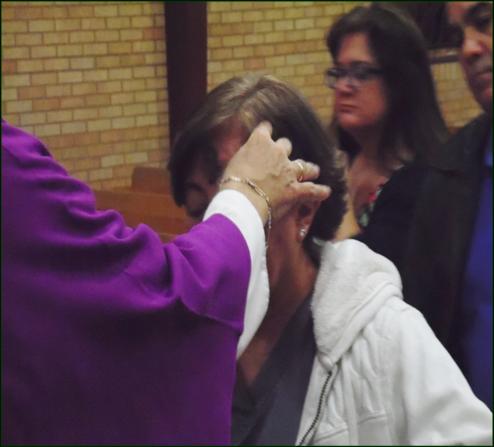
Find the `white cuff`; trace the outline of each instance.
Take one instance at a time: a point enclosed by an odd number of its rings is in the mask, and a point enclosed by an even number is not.
[[[252,339],[260,325],[267,311],[269,299],[269,284],[266,261],[265,234],[261,219],[256,209],[244,195],[237,190],[226,189],[219,192],[210,203],[204,215],[204,220],[215,214],[222,214],[231,220],[241,232],[248,246],[251,262],[251,267],[244,320],[244,329],[239,340],[237,351],[237,358],[239,358]]]

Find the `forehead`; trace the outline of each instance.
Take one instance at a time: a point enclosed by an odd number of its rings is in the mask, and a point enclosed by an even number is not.
[[[337,56],[338,63],[352,62],[353,61],[374,62],[374,58],[370,47],[368,38],[366,34],[361,32],[349,34],[343,37]]]

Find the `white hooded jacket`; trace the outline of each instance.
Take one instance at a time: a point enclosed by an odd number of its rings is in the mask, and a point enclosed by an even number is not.
[[[423,444],[428,445],[461,444],[492,444],[492,413],[474,394],[454,361],[437,339],[421,314],[402,300],[401,282],[398,272],[392,263],[357,241],[349,240],[343,242],[325,244],[319,274],[316,282],[312,305],[317,351],[306,396],[296,444],[323,445]]]

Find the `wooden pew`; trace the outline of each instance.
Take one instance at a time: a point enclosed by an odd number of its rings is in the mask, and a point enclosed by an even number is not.
[[[98,190],[94,191],[96,200],[96,207],[101,210],[108,209],[114,209],[120,212],[129,226],[134,227],[141,223],[147,224],[159,234],[162,240],[168,241],[176,235],[187,231],[190,227],[185,211],[181,208],[177,207],[170,195],[164,194],[149,193],[130,191],[108,191]]]
[[[170,193],[170,178],[168,170],[165,168],[159,168],[143,166],[138,166],[134,168],[131,183],[131,189],[135,191],[161,193]]]
[[[178,235],[166,233],[158,233],[159,236],[162,242],[165,243],[169,242],[174,239],[174,238],[178,236]]]
[[[177,206],[170,195],[153,193],[130,191],[112,191],[100,190],[95,192],[97,205],[102,209],[112,207],[121,211],[132,211],[143,214],[160,215],[181,218],[186,218],[186,214],[183,208]]]

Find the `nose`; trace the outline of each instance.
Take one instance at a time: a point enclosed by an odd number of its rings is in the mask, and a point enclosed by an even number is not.
[[[334,87],[336,93],[341,93],[348,94],[354,92],[355,88],[351,81],[349,77],[345,76],[337,80]]]
[[[466,27],[464,31],[464,38],[463,43],[461,49],[461,55],[465,60],[469,60],[474,59],[483,54],[485,50],[485,48],[482,42],[482,33],[480,33],[472,27]]]

